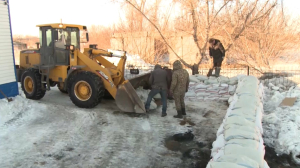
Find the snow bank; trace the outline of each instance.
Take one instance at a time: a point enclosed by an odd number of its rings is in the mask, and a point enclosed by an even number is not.
[[[266,86],[271,90],[279,91],[282,92],[287,90],[293,86],[295,86],[295,81],[294,83],[293,78],[287,77],[278,77],[276,78],[261,80],[261,84],[262,83]]]
[[[229,78],[221,76],[217,78],[212,76],[210,77],[205,76],[197,74],[195,75],[190,75],[190,83],[188,92],[186,94],[185,98],[191,101],[207,100],[208,101],[214,100],[227,101],[230,97],[230,95],[233,95],[235,91],[237,83],[238,83],[238,77]]]
[[[269,86],[264,88],[265,89],[266,97],[268,97],[267,101],[265,101],[265,114],[263,118],[263,124],[265,132],[264,136],[265,142],[268,146],[273,147],[278,155],[286,154],[292,156],[292,160],[297,164],[300,164],[300,158],[299,160],[300,150],[300,129],[299,131],[300,125],[300,88],[299,86],[287,88],[286,91],[274,90],[272,85],[270,82]],[[290,106],[280,106],[280,104],[285,97],[297,97],[296,101],[293,106],[289,107]]]
[[[150,67],[154,66],[154,65],[147,63],[138,55],[132,55],[127,53],[127,55],[126,53],[127,58],[125,66],[126,67],[130,66],[137,67],[145,69],[149,69]],[[120,59],[121,58],[115,57],[106,57],[106,59],[113,63],[115,65],[117,65]]]
[[[263,87],[256,77],[252,76],[240,76],[233,79],[225,80],[229,83],[238,83],[235,93],[230,98],[228,101],[230,105],[224,118],[222,123],[217,132],[217,139],[213,142],[211,156],[212,158],[206,168],[219,168],[228,166],[231,167],[263,168],[269,168],[268,164],[264,161],[265,150],[262,137],[263,131],[261,121],[262,123],[263,105]],[[236,80],[238,82],[231,82]]]

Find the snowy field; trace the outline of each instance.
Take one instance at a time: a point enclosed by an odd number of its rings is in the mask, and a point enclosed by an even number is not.
[[[56,87],[47,92],[44,98],[38,101],[34,101],[26,99],[23,94],[14,98],[13,101],[8,103],[5,99],[0,100],[0,162],[1,168],[14,167],[70,167],[74,168],[81,167],[110,167],[114,168],[118,167],[139,168],[154,167],[158,168],[167,167],[189,167],[182,161],[182,152],[168,150],[164,145],[164,139],[177,133],[183,133],[191,130],[195,136],[194,140],[200,143],[212,142],[216,137],[216,132],[225,114],[228,107],[226,103],[213,101],[186,102],[187,116],[195,125],[185,124],[180,124],[180,120],[172,118],[176,113],[173,100],[168,101],[167,117],[162,118],[160,106],[148,115],[138,116],[119,112],[114,100],[104,100],[95,109],[80,109],[73,105],[68,96],[60,92]],[[147,92],[141,90],[137,91],[143,101],[146,99]],[[152,103],[152,108],[156,108],[156,104]]]

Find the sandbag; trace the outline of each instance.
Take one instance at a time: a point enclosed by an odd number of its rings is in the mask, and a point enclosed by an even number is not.
[[[190,74],[189,78],[191,82],[199,83],[200,82],[195,76],[191,75]]]
[[[217,134],[215,135],[219,136],[224,133],[224,123],[222,123],[219,128],[218,127]]]
[[[218,97],[205,97],[204,99],[205,101],[209,101],[218,99]]]
[[[236,86],[234,85],[229,85],[228,91],[230,95],[231,93],[233,95],[236,91]]]
[[[259,129],[261,133],[262,134],[263,134],[262,119],[262,111],[259,107],[256,111],[256,116],[255,123],[256,125]]]
[[[243,109],[248,110],[244,108],[242,108],[240,109],[232,110],[230,114],[229,113],[228,117],[239,116],[244,118],[250,121],[255,122],[256,120],[256,118],[255,113],[249,112],[244,112],[242,111]]]
[[[259,164],[254,160],[245,156],[238,155],[234,154],[230,154],[228,155],[224,155],[217,159],[219,160],[215,161],[216,162],[227,162],[234,163],[238,165],[243,166],[247,168],[259,168]]]
[[[219,94],[227,94],[229,92],[225,90],[221,90],[220,89]]]
[[[219,100],[222,101],[227,101],[229,97],[220,97]]]
[[[225,83],[221,83],[220,86],[225,87],[229,87],[229,85]]]
[[[266,161],[264,161],[264,168],[270,168]]]
[[[224,132],[224,137],[226,141],[228,141],[232,139],[250,139],[254,140],[259,141],[259,134],[258,134],[251,132],[238,129],[234,128],[228,128],[227,130],[225,125]]]
[[[189,86],[192,86],[196,84],[196,82],[194,82],[190,81]]]
[[[225,122],[224,125],[224,127],[226,127],[232,124],[243,126],[245,126],[256,127],[255,123],[254,123],[250,121],[245,119],[245,118],[237,116],[232,116],[234,117],[228,117]]]
[[[212,147],[213,147],[212,151],[216,151],[216,150],[220,149],[225,146],[225,141],[224,134],[220,134],[214,142],[213,141]]]
[[[211,154],[212,158],[213,161],[218,159],[219,158],[224,155],[224,147],[220,149],[216,152],[212,152]]]
[[[228,101],[229,104],[233,103],[231,102],[236,102],[238,100],[238,96],[236,95],[234,95],[230,97]]]
[[[202,84],[197,84],[195,87],[195,89],[205,89],[209,87],[209,85],[205,85],[201,83]]]
[[[224,155],[228,155],[233,154],[243,156],[249,157],[251,159],[257,162],[258,163],[260,168],[263,168],[264,166],[264,156],[258,150],[251,148],[247,147],[243,147],[239,145],[228,144],[230,145],[226,145],[224,149]]]
[[[210,96],[212,94],[204,92],[203,92],[200,92],[196,93],[197,98],[198,96],[201,97]]]
[[[261,141],[259,142],[255,140],[247,139],[232,139],[228,141],[226,141],[225,145],[234,144],[239,145],[243,147],[248,147],[253,149],[257,149],[259,152],[260,148],[260,145]]]
[[[195,93],[203,92],[206,92],[208,90],[204,89],[197,89],[196,88]]]
[[[229,78],[227,77],[220,76],[218,79],[219,83],[228,83],[229,82]]]
[[[228,84],[230,85],[234,85],[238,84],[238,78],[234,77],[233,77],[229,79]]]
[[[246,168],[243,166],[241,166],[237,164],[228,162],[210,162],[207,166],[206,168]]]
[[[226,127],[224,127],[224,130],[230,129],[234,129],[239,130],[246,131],[250,133],[257,134],[255,135],[261,136],[261,132],[260,132],[259,128],[255,127],[252,127],[243,125],[241,126],[232,124],[230,125],[226,125]]]
[[[205,81],[206,83],[204,84],[218,84],[219,83],[217,79],[215,78],[216,79],[211,78]]]
[[[187,97],[196,97],[196,93],[192,91],[188,91],[185,95]]]
[[[253,100],[247,100],[249,101],[238,99],[235,103],[234,107],[237,108],[241,108],[249,110],[247,111],[252,111],[254,114],[256,111],[258,103],[256,102],[254,101],[256,100],[251,99]]]
[[[210,91],[217,91],[218,92],[219,91],[219,87],[208,87],[207,90]]]
[[[207,80],[209,78],[207,76],[196,74],[195,76],[198,80],[203,81]]]

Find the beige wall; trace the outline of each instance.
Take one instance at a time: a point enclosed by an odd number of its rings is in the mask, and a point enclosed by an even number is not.
[[[120,34],[120,33],[112,35],[111,40],[111,47],[114,49],[118,49],[125,50],[131,54],[137,54],[141,56],[146,62],[150,62],[154,60],[155,50],[155,40],[163,41],[158,33],[140,32],[136,33],[124,33]],[[183,33],[164,33],[165,37],[171,46],[180,57],[190,64],[196,63],[200,59],[195,56],[199,53],[198,49],[193,40],[193,36]],[[168,56],[163,60],[165,60],[172,64],[174,61],[178,59],[171,49],[166,46],[164,46],[168,48]]]

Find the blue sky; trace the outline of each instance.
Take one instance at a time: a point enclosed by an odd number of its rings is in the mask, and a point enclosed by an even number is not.
[[[118,22],[120,15],[119,11],[121,10],[117,4],[111,3],[111,0],[10,0],[11,17],[12,27],[13,34],[25,34],[34,35],[38,36],[38,30],[35,26],[39,24],[50,23],[59,23],[61,18],[64,23],[80,24],[88,26],[93,25],[109,25]],[[300,0],[284,0],[284,7],[287,9],[286,12],[290,12],[296,17],[300,17]],[[280,2],[282,0],[277,0]]]

